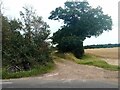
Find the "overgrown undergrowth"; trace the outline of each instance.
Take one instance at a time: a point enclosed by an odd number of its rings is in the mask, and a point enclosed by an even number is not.
[[[81,58],[83,59],[78,59],[71,53],[63,53],[65,54],[61,53],[56,53],[53,55],[57,57],[56,58],[60,59],[58,58],[64,58],[65,59],[74,61],[79,64],[88,65],[94,66],[106,69],[107,70],[116,71],[120,70],[120,66],[108,64],[108,63],[100,58],[93,55],[87,54],[86,54]]]
[[[49,63],[45,66],[37,66],[34,68],[28,71],[23,71],[12,73],[7,72],[4,68],[2,71],[2,79],[7,79],[14,78],[18,78],[27,77],[34,76],[42,74],[49,72],[55,68],[53,63]]]

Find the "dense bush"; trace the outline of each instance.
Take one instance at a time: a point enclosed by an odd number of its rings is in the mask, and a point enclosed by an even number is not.
[[[47,22],[42,21],[42,18],[36,15],[34,11],[31,10],[33,9],[24,8],[25,12],[21,12],[20,14],[22,19],[16,20],[17,19],[12,20],[8,20],[8,18],[4,16],[3,17],[2,21],[3,27],[2,26],[3,40],[3,48],[2,52],[3,58],[3,67],[8,67],[9,71],[11,70],[15,71],[20,70],[28,70],[34,67],[41,65],[46,65],[50,62],[53,62],[51,56],[50,57],[51,50],[50,52],[49,43],[45,40],[47,40],[50,33],[49,26],[45,23]],[[24,32],[22,35],[21,32]]]

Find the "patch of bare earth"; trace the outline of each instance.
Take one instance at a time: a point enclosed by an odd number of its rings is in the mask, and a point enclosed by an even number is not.
[[[35,77],[43,80],[84,80],[88,79],[95,80],[106,80],[118,82],[118,71],[110,71],[102,69],[97,67],[85,65],[81,65],[76,63],[72,61],[67,60],[63,60],[62,62],[55,61],[56,67],[56,69],[55,70],[51,72],[38,77]]]
[[[88,79],[95,80],[107,80],[111,82],[118,82],[118,71],[111,71],[100,68],[93,66],[84,65],[78,64],[72,61],[68,60],[61,59],[59,60],[55,60],[56,67],[55,70],[49,73],[41,75],[37,77],[35,77],[36,79],[47,80],[84,80]],[[116,48],[111,48],[106,49],[88,49],[84,51],[87,53],[92,54],[100,57],[104,60],[110,64],[117,65],[118,65],[118,55],[117,57],[118,49]]]

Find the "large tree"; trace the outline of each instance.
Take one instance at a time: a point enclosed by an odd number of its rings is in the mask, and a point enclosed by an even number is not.
[[[52,11],[50,17],[49,15],[49,19],[56,20],[62,20],[64,21],[64,25],[58,31],[54,33],[52,39],[54,44],[58,44],[58,47],[61,51],[60,47],[63,46],[63,48],[66,48],[71,46],[68,43],[69,41],[65,41],[63,40],[67,40],[63,38],[65,38],[72,37],[78,40],[79,38],[79,42],[83,42],[87,37],[90,38],[92,36],[96,36],[96,37],[102,34],[104,30],[105,31],[108,31],[112,29],[112,21],[111,17],[106,14],[104,14],[101,7],[99,6],[96,8],[92,8],[87,1],[68,1],[64,3],[66,5],[63,7],[59,7]],[[79,56],[78,57],[82,56],[83,52],[84,54],[83,45],[81,46],[83,47],[79,47],[81,45],[78,45],[78,49],[79,48],[81,48],[80,50],[82,49],[81,55]],[[66,42],[66,45],[63,45],[60,43],[64,42],[62,41]],[[74,50],[76,49],[73,47],[71,47],[73,51]],[[66,50],[69,51],[71,51],[70,50]],[[74,41],[73,38],[72,40]],[[71,44],[73,44],[72,42]]]

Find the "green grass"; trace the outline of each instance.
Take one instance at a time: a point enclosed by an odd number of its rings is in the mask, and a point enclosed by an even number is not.
[[[22,71],[14,73],[8,73],[4,68],[2,71],[2,79],[6,79],[17,78],[27,77],[34,76],[42,74],[49,72],[54,69],[54,64],[52,63],[50,63],[46,66],[38,66],[33,69],[32,69],[28,71]]]
[[[106,70],[110,70],[115,71],[120,70],[120,66],[108,64],[107,62],[95,56],[90,55],[86,54],[88,55],[84,55],[82,59],[76,60],[76,61],[78,64],[91,65],[95,66],[106,69]]]
[[[108,64],[107,62],[98,57],[92,55],[86,54],[81,58],[83,59],[78,59],[71,53],[65,53],[67,54],[59,53],[55,53],[54,55],[60,58],[57,59],[62,58],[64,58],[65,59],[74,61],[79,64],[87,65],[94,66],[106,69],[107,70],[116,71],[120,70],[120,66]]]

